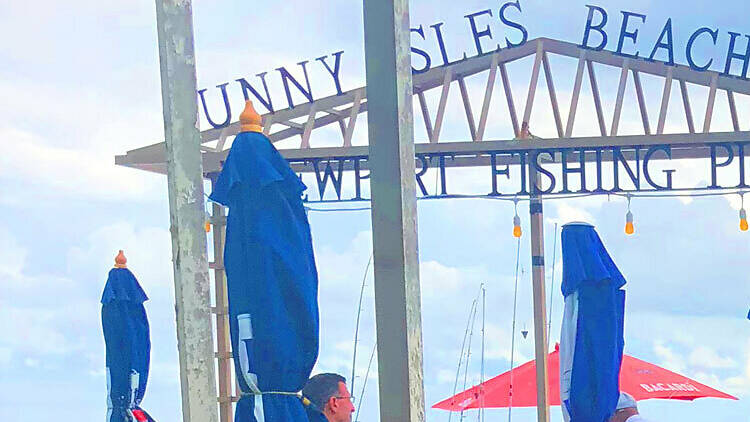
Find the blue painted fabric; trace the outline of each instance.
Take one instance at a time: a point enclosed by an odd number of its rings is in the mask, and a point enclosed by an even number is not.
[[[571,422],[605,422],[614,412],[619,396],[619,376],[624,344],[623,332],[625,292],[619,288],[625,284],[625,279],[615,265],[593,227],[585,224],[572,224],[564,226],[562,233],[563,275],[562,291],[565,296],[578,291],[577,313],[574,350],[570,385],[570,396],[566,404]]]
[[[134,422],[133,410],[138,409],[145,393],[149,373],[150,351],[150,342],[149,325],[143,303],[148,299],[132,272],[125,268],[115,268],[110,271],[101,300],[102,305],[101,316],[106,349],[106,363],[108,390],[108,412],[106,422]]]
[[[608,253],[593,226],[585,224],[569,224],[564,227],[562,235],[563,265],[563,279],[561,287],[563,296],[567,296],[577,290],[581,284],[588,282],[597,283],[602,280],[611,280],[615,288],[621,288],[626,282],[623,276]]]
[[[309,225],[301,198],[305,186],[265,135],[247,131],[237,135],[209,199],[229,207],[224,262],[227,278],[231,337],[237,376],[243,394],[236,407],[235,422],[307,421],[304,407],[296,397],[276,394],[252,394],[263,392],[296,392],[301,390],[307,381],[318,354],[318,331],[319,321],[317,299],[318,282]]]

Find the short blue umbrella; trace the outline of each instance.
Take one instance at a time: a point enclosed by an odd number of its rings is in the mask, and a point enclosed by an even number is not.
[[[101,316],[106,349],[106,369],[108,392],[108,410],[106,422],[126,422],[152,420],[140,407],[145,391],[149,374],[150,348],[149,325],[143,303],[148,299],[132,272],[126,268],[126,260],[121,250],[115,260],[115,268],[110,270],[101,300],[102,305]]]
[[[623,331],[625,292],[620,289],[626,282],[605,248],[593,226],[583,223],[572,223],[564,226],[562,232],[563,273],[562,292],[565,298],[565,304],[560,345],[560,388],[564,418],[573,422],[605,422],[614,412],[619,396],[619,376],[624,344]]]
[[[301,198],[306,187],[266,136],[261,133],[260,119],[249,100],[240,118],[243,127],[234,140],[230,151],[215,184],[210,199],[228,207],[224,261],[227,278],[231,338],[237,376],[243,394],[236,406],[235,422],[278,422],[307,420],[302,402],[293,395],[304,387],[318,355],[318,328],[319,322],[317,298],[318,281],[308,220]]]

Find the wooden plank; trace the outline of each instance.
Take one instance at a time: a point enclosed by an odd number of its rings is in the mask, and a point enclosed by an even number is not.
[[[362,93],[357,93],[359,94],[355,95],[354,101],[350,110],[349,119],[347,123],[346,130],[344,136],[344,146],[346,147],[351,146],[351,142],[356,123],[357,118],[360,112],[362,101]]]
[[[212,226],[212,232],[214,268],[214,293],[216,304],[211,310],[215,316],[216,332],[216,347],[218,355],[218,395],[219,399],[231,396],[232,392],[232,375],[230,359],[231,359],[231,338],[229,328],[228,301],[226,278],[224,266],[225,224]],[[219,403],[219,418],[221,422],[233,422],[233,411],[231,403]],[[212,220],[225,219],[225,208],[218,203],[212,202]],[[216,184],[212,182],[212,190]]]
[[[521,130],[523,132],[524,128],[528,128],[536,92],[543,54],[543,43],[538,41],[537,46],[536,55],[531,74],[531,77],[526,101]]]
[[[470,134],[472,141],[477,141],[477,134],[475,122],[466,85],[463,77],[458,77],[457,79],[467,120],[469,127]]]
[[[475,140],[479,141],[483,140],[492,96],[494,89],[496,77],[499,61],[497,53],[493,54],[493,58],[489,72],[480,118]]]
[[[673,74],[671,69],[667,71],[664,85],[663,92],[660,109],[659,117],[656,134],[660,135],[664,133],[665,124],[667,115],[668,107],[671,96],[671,92],[673,80]]]
[[[740,131],[740,127],[739,122],[734,95],[732,91],[726,91],[730,110],[730,113],[733,125],[733,129],[736,131]]]
[[[444,119],[446,106],[450,88],[450,85],[452,81],[452,72],[450,68],[448,68],[445,73],[437,112],[431,138],[429,139],[430,143],[434,143],[438,142],[440,133]]]
[[[650,136],[651,132],[648,114],[639,72],[634,70],[633,71],[633,75],[637,98],[645,134]]]
[[[303,133],[301,135],[301,139],[300,148],[303,149],[310,148],[310,140],[311,132],[314,126],[316,111],[315,105],[310,107],[310,113],[307,120],[306,124],[305,124]]]
[[[419,104],[428,138],[428,140],[432,140],[433,127],[431,121],[431,117],[427,105],[425,96],[423,91],[419,91],[417,95]]]
[[[510,117],[514,133],[516,137],[520,135],[520,129],[518,121],[518,118],[514,103],[513,95],[505,63],[500,62],[502,63],[498,66],[500,71],[509,112]]]
[[[546,81],[549,93],[551,106],[552,107],[553,115],[557,131],[558,137],[562,138],[564,135],[558,102],[555,89],[549,60],[546,52],[543,53],[542,62]]]
[[[568,138],[572,136],[575,118],[581,90],[582,87],[583,75],[586,63],[586,50],[582,50],[580,54],[574,85],[568,117],[565,133],[565,137]]]
[[[603,136],[607,136],[607,134],[599,90],[592,62],[587,59],[586,63],[589,75],[590,83],[593,95],[594,102],[601,134]]]
[[[713,76],[711,80],[707,106],[704,121],[703,133],[709,133],[712,120],[718,84],[718,74]]]
[[[622,109],[624,100],[624,95],[627,83],[628,76],[629,70],[629,61],[625,61],[623,65],[619,82],[613,117],[612,127],[610,132],[611,136],[617,136]]]
[[[686,118],[688,126],[689,133],[695,133],[695,129],[693,115],[691,106],[689,98],[689,92],[687,87],[687,83],[683,80],[680,80],[680,86]]]

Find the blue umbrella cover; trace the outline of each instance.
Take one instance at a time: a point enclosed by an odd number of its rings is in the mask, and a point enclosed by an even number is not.
[[[564,416],[573,422],[605,422],[614,412],[619,396],[619,375],[624,344],[623,332],[625,292],[620,289],[626,281],[606,250],[593,226],[582,223],[564,225],[562,232],[563,273],[562,292],[565,297],[565,307],[560,348],[561,394]]]
[[[308,220],[300,197],[306,187],[266,136],[260,133],[260,118],[249,104],[241,116],[242,132],[237,135],[216,182],[210,199],[228,207],[224,261],[227,278],[231,339],[236,371],[242,395],[236,407],[235,422],[278,422],[307,420],[302,402],[292,394],[301,390],[307,381],[318,354],[318,328],[319,322],[317,298],[318,281]]]
[[[126,260],[121,250],[116,259],[116,267],[110,270],[101,300],[102,305],[101,316],[106,349],[106,368],[108,392],[108,410],[106,422],[130,422],[135,420],[134,410],[140,419],[142,413],[147,416],[147,420],[151,420],[139,406],[144,396],[149,373],[150,347],[149,325],[143,303],[148,299],[132,272],[126,268]]]

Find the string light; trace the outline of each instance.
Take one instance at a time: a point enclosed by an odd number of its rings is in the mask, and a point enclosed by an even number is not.
[[[204,229],[206,233],[209,233],[211,229],[211,215],[208,208],[209,201],[205,201],[204,204],[205,221],[204,222]]]
[[[597,192],[566,194],[551,194],[545,195],[545,200],[559,200],[572,199],[602,195],[624,197],[628,203],[626,216],[625,233],[629,235],[635,234],[634,218],[631,208],[631,198],[669,199],[684,198],[697,198],[727,196],[732,195],[740,195],[742,203],[740,211],[740,230],[744,232],[750,230],[750,224],[747,219],[747,212],[744,206],[744,192],[737,189],[731,189],[712,191],[706,191],[702,189],[680,188],[667,193],[647,192]],[[513,236],[518,239],[523,235],[517,209],[519,201],[527,201],[531,199],[506,196],[469,195],[450,194],[451,195],[430,196],[417,198],[417,200],[454,199],[478,199],[508,201],[514,201],[515,214],[513,220]],[[305,204],[305,211],[320,212],[365,211],[371,211],[371,206],[352,208],[318,208],[310,205],[312,204],[337,203],[345,201],[321,201]]]
[[[631,206],[631,197],[629,193],[627,196],[628,206],[628,208],[626,216],[625,233],[628,235],[632,235],[634,232],[633,214],[632,214],[630,206]]]
[[[515,213],[513,220],[513,236],[516,238],[520,238],[522,234],[522,230],[520,224],[520,218],[518,214],[518,198],[514,199]]]

